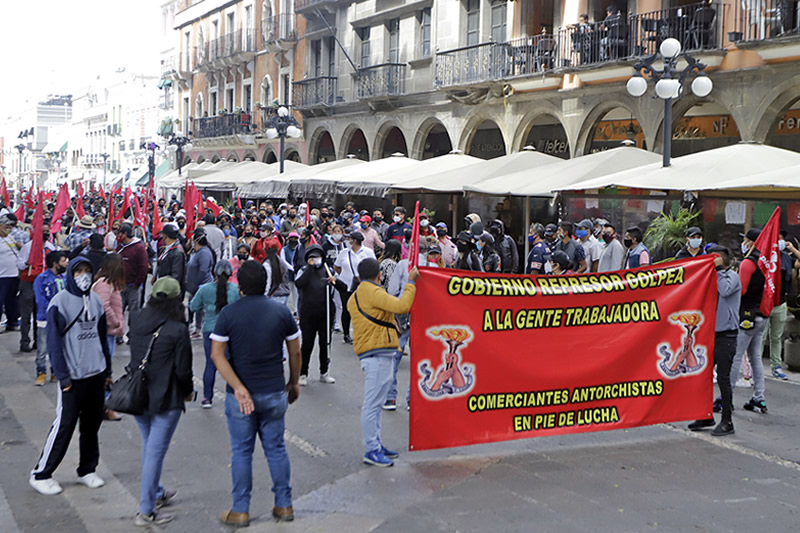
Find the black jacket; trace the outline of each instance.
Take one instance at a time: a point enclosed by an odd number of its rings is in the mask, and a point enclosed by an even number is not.
[[[306,315],[324,315],[326,312],[326,296],[331,298],[329,305],[333,305],[332,300],[334,292],[332,285],[330,292],[327,288],[327,272],[324,265],[319,268],[307,265],[300,269],[295,278],[295,284],[300,294],[300,306],[299,313],[301,316]],[[335,290],[346,291],[347,289],[344,283],[337,279]],[[330,311],[333,313],[333,306]]]
[[[505,233],[504,223],[498,219],[494,222],[499,223],[500,230],[499,235],[495,235],[495,250],[500,257],[502,269],[502,273],[515,273],[519,272],[519,252],[518,247],[514,239]]]
[[[149,403],[147,414],[156,414],[178,408],[185,410],[184,399],[193,390],[192,371],[192,352],[188,328],[185,323],[167,319],[164,314],[150,307],[146,307],[136,313],[130,322],[131,326],[130,334],[131,368],[139,365],[147,353],[148,347],[154,333],[161,327],[158,338],[154,341],[146,371],[148,381]]]
[[[179,243],[167,252],[167,254],[157,264],[156,278],[160,278],[166,276],[172,277],[178,281],[182,288],[184,287],[186,268],[186,256]]]

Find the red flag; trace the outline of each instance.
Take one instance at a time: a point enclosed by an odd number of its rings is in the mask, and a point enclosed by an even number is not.
[[[22,221],[24,222],[25,209],[25,205],[24,203],[20,203],[19,207],[17,209],[14,213],[18,221]]]
[[[94,185],[94,181],[90,181],[90,192],[93,196],[94,195],[95,189]]]
[[[28,263],[30,265],[29,272],[34,265],[39,266],[43,264],[44,260],[44,256],[43,249],[44,245],[43,224],[43,203],[42,194],[39,193],[33,218],[32,226],[31,247]],[[55,228],[56,220],[54,217],[51,227],[51,231]],[[58,226],[60,226],[60,216],[58,219]]]
[[[108,203],[107,201],[108,207],[107,212],[108,216],[107,227],[107,231],[111,231],[112,223],[116,220],[115,213],[115,204],[113,196],[109,192],[108,199]]]
[[[133,208],[134,218],[134,225],[144,227],[145,225],[144,219],[140,205],[139,200],[136,194],[131,194],[131,204]]]
[[[237,196],[237,207],[240,209],[242,209],[241,200],[241,198]]]
[[[119,212],[116,215],[115,220],[120,220],[124,219],[126,212],[130,209],[131,205],[130,198],[131,192],[129,188],[125,193],[123,198],[123,202]]]
[[[153,204],[154,209],[152,227],[152,237],[154,238],[162,231],[163,227],[160,214],[157,211],[157,204]]]
[[[207,200],[205,206],[212,211],[215,217],[215,218],[219,216],[222,211],[222,209],[215,201],[211,200]]]
[[[194,229],[195,213],[195,209],[197,202],[197,200],[194,194],[194,188],[193,183],[190,187],[187,177],[184,195],[184,207],[186,219],[186,236],[191,239]]]
[[[76,199],[76,203],[75,212],[78,218],[82,218],[85,216],[85,212],[83,204],[83,197],[84,193],[82,183],[78,182],[76,193],[77,198]]]
[[[32,209],[36,207],[36,203],[33,198],[33,191],[29,190],[26,195],[25,202],[26,207],[30,209]]]
[[[416,201],[414,221],[412,231],[411,243],[409,249],[409,270],[419,266],[419,242],[420,238],[419,223],[419,201]]]
[[[0,194],[3,198],[5,207],[10,209],[11,205],[11,200],[10,195],[7,188],[5,177],[0,180]]]
[[[59,189],[55,207],[51,217],[51,233],[58,233],[61,228],[61,218],[67,210],[70,205],[69,193],[66,182]]]
[[[766,279],[760,307],[761,313],[765,316],[769,316],[774,306],[778,305],[780,300],[781,280],[780,253],[778,246],[780,218],[780,207],[776,207],[771,217],[755,242],[754,246],[760,253],[758,265]]]

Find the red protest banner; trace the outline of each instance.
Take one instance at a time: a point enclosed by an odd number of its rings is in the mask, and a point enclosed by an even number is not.
[[[411,323],[411,401],[409,449],[420,450],[551,435],[616,429],[666,422],[712,417],[712,374],[716,304],[716,277],[712,256],[705,258],[610,273],[566,276],[519,276],[421,268]]]

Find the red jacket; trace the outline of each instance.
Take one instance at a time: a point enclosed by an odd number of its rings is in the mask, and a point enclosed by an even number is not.
[[[148,255],[143,243],[137,237],[134,240],[126,245],[118,243],[119,248],[118,253],[122,256],[126,282],[127,285],[141,286],[146,280],[148,272]]]
[[[253,246],[250,254],[252,258],[262,264],[267,257],[266,250],[271,243],[274,247],[273,243],[277,244],[277,250],[279,253],[281,248],[280,241],[274,233],[272,236],[258,239]]]

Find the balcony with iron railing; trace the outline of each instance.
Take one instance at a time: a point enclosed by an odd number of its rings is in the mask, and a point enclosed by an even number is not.
[[[283,42],[292,43],[297,42],[296,27],[295,20],[297,16],[293,13],[282,13],[269,18],[262,23],[263,40],[266,45]]]
[[[313,13],[318,8],[334,8],[338,2],[343,0],[295,0],[294,5],[294,10],[296,13],[303,14]]]
[[[486,82],[503,78],[506,60],[505,55],[505,43],[498,43],[490,42],[455,49],[437,53],[435,69],[434,84],[438,87],[449,87]]]
[[[336,102],[337,88],[337,78],[334,76],[324,76],[295,82],[292,83],[293,97],[292,102],[296,108],[307,108],[321,106],[331,106]]]
[[[800,38],[800,8],[796,1],[778,0],[761,0],[746,2],[734,2],[733,28],[728,28],[728,38],[732,41],[755,44],[759,41],[769,42],[777,40],[782,41]]]
[[[366,99],[379,97],[398,96],[405,93],[405,86],[406,64],[396,63],[386,63],[360,69],[358,72],[357,82],[359,99]]]
[[[252,117],[250,113],[241,112],[243,113],[233,113],[210,117],[198,117],[193,119],[192,128],[192,133],[194,138],[205,138],[220,137],[241,134],[249,134],[253,132]]]

